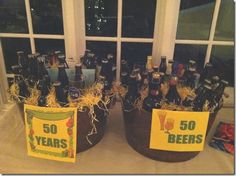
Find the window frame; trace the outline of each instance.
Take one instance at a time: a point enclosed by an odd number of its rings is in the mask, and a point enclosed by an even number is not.
[[[64,31],[64,35],[42,34],[34,34],[33,31],[32,19],[30,9],[30,0],[25,0],[26,13],[29,33],[25,34],[19,33],[0,33],[0,37],[19,38],[30,38],[31,53],[35,53],[36,52],[34,39],[63,39],[65,44],[65,53],[67,58],[74,58],[74,61],[79,61],[80,63],[79,57],[84,54],[86,47],[86,41],[99,41],[116,42],[116,54],[116,63],[117,67],[116,74],[116,78],[119,82],[120,78],[121,47],[122,42],[152,43],[152,54],[155,64],[159,64],[161,55],[165,55],[169,59],[173,60],[175,45],[178,44],[190,44],[207,45],[207,49],[205,59],[205,64],[209,62],[213,45],[234,46],[234,41],[218,41],[214,40],[216,25],[220,7],[222,0],[216,0],[214,9],[209,38],[208,40],[190,40],[186,39],[184,40],[176,39],[179,11],[181,0],[157,0],[156,6],[154,30],[153,38],[138,38],[122,37],[122,8],[123,0],[117,0],[118,5],[117,18],[117,37],[90,36],[86,36],[85,29],[85,13],[84,0],[61,0],[62,4],[63,25]],[[14,75],[6,74],[4,60],[2,53],[1,40],[0,41],[0,66],[4,68],[0,74],[2,78],[11,77]],[[75,64],[68,59],[68,61],[69,67]],[[0,88],[1,94],[0,100],[2,98],[2,88]]]

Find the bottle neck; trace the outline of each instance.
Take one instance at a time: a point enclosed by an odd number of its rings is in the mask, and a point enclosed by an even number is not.
[[[167,75],[171,75],[172,73],[172,63],[168,63],[167,70],[166,68],[166,73]]]

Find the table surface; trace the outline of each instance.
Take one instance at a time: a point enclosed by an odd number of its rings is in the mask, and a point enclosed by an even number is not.
[[[77,159],[76,163],[67,163],[36,158],[27,156],[24,126],[20,114],[19,110],[15,104],[10,104],[0,110],[0,162],[0,173],[19,173],[23,174],[36,173],[48,174],[52,173],[57,174],[136,174],[232,174],[234,171],[234,156],[212,148],[206,143],[203,151],[194,158],[188,161],[176,163],[159,162],[145,157],[132,149],[128,144],[125,138],[123,118],[119,101],[112,109],[108,121],[106,132],[102,140],[97,145],[90,149],[77,155]],[[234,108],[223,108],[218,114],[215,122],[207,138],[207,142],[211,138],[219,121],[230,122],[234,122]]]

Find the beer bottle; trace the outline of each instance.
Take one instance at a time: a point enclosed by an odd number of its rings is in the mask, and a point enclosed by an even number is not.
[[[140,96],[139,92],[138,91],[138,86],[136,76],[134,73],[132,73],[129,78],[128,89],[128,91],[125,96],[124,101],[124,107],[125,111],[129,111],[133,109],[134,107],[135,100],[136,102]]]
[[[137,67],[133,69],[132,73],[135,75],[136,75],[136,79],[138,87],[139,88],[141,88],[142,84],[142,79],[140,71],[140,68]]]
[[[143,108],[147,111],[151,113],[153,108],[157,108],[157,109],[161,108],[162,93],[161,92],[160,75],[156,72],[154,72],[152,76],[152,79],[149,85],[149,91],[148,95],[143,101]]]
[[[203,70],[200,78],[200,82],[202,82],[206,79],[210,79],[213,75],[213,65],[210,63],[206,63],[206,64]]]
[[[75,67],[75,76],[74,80],[79,83],[78,87],[82,89],[85,87],[85,82],[82,70],[82,64],[78,63],[80,64],[76,64]]]
[[[105,77],[105,83],[106,87],[110,90],[112,86],[112,68],[110,66],[109,60],[107,58],[103,58],[102,61],[102,65],[100,75],[104,77]]]
[[[152,56],[147,56],[146,69],[148,73],[148,79],[150,82],[152,78],[153,68]]]
[[[46,74],[46,75],[43,76],[43,79],[45,83],[48,90],[50,90],[51,86],[51,80],[50,76]]]
[[[172,70],[173,60],[169,60],[167,66],[166,73],[164,74],[161,72],[160,71],[161,75],[161,82],[164,83],[168,83],[170,79],[172,74]]]
[[[182,79],[183,76],[185,71],[184,64],[178,64],[177,75],[179,79]]]
[[[112,74],[109,74],[109,79],[108,77],[109,82],[111,82],[112,83],[114,75],[115,75],[114,72],[116,69],[117,68],[113,67],[114,56],[112,54],[108,54],[107,56],[108,64],[109,62],[108,66],[109,65],[108,69],[109,68],[108,72]]]
[[[35,85],[37,80],[38,80],[37,75],[38,77],[38,68],[37,57],[36,59],[35,54],[30,54],[28,55],[29,65],[29,75],[27,79],[28,83],[31,88],[35,86],[33,85]]]
[[[159,72],[164,73],[166,73],[167,68],[166,57],[167,56],[161,56],[161,60],[159,68]]]
[[[194,100],[193,96],[189,95],[188,95],[183,102],[183,106],[188,107],[192,107],[193,106],[193,102]]]
[[[177,90],[177,86],[176,88],[178,81],[178,77],[176,75],[172,75],[169,81],[169,89],[167,94],[166,97],[168,103],[173,103],[177,105],[179,105],[181,101],[181,99]]]
[[[193,110],[196,111],[200,112],[203,111],[203,107],[205,103],[208,99],[208,102],[210,98],[211,100],[211,97],[212,93],[211,95],[212,87],[210,85],[206,84],[205,85],[204,83],[203,88],[200,94],[198,94],[194,100],[193,105]]]
[[[17,81],[17,83],[19,87],[19,92],[20,100],[22,101],[24,96],[24,98],[25,98],[29,97],[30,93],[24,79],[21,79]]]
[[[147,56],[146,69],[148,70],[152,69],[153,65],[152,56]]]
[[[216,91],[216,101],[219,102],[221,100],[224,93],[225,88],[228,86],[228,81],[224,80],[222,80],[221,79],[220,84]]]
[[[61,82],[61,86],[64,88],[67,88],[69,84],[67,73],[66,74],[65,68],[63,64],[60,64],[58,67],[58,75],[57,80]]]
[[[194,75],[196,71],[196,62],[193,60],[189,60],[189,63],[186,71],[185,72],[183,78],[184,76],[184,81],[186,86],[192,88],[192,90],[195,86],[195,77]]]
[[[155,72],[159,72],[159,67],[156,65],[153,66],[153,71]]]
[[[147,70],[144,70],[142,73],[141,78],[142,76],[142,81],[141,86],[142,84],[143,88],[146,88],[147,87],[149,82],[148,79],[148,74]]]
[[[22,69],[20,65],[15,65],[11,66],[12,71],[14,75],[14,79],[17,80],[15,81],[23,79],[22,75],[20,73],[21,71],[20,70]]]
[[[67,97],[65,93],[64,92],[62,85],[60,81],[56,81],[56,83],[55,81],[53,85],[55,88],[56,94],[56,98],[58,102],[62,107],[67,105],[68,103]]]
[[[38,88],[38,91],[39,89],[41,93],[39,98],[38,101],[38,106],[46,107],[45,106],[47,105],[46,96],[48,95],[49,91],[47,87],[46,83],[44,79],[40,80],[39,80],[37,88]]]
[[[86,67],[86,65],[89,53],[91,53],[91,50],[87,49],[86,49],[83,56],[80,58],[81,63]]]
[[[30,94],[24,79],[22,75],[21,75],[19,70],[22,69],[20,65],[15,65],[10,67],[12,68],[14,74],[15,82],[19,87],[19,95],[20,101],[24,101],[22,100],[30,95],[28,94]]]
[[[28,74],[28,65],[29,67],[28,59],[26,57],[24,52],[22,51],[17,51],[17,55],[18,59],[17,58],[18,62],[18,65],[22,67],[22,74],[24,77],[28,76],[29,72]]]
[[[65,68],[69,68],[69,67],[66,61],[66,58],[64,54],[60,53],[59,55],[58,53],[58,58],[59,64],[63,64]]]
[[[129,68],[126,60],[121,60],[121,84],[124,85],[128,85],[129,73]]]
[[[38,63],[38,67],[37,71],[38,69],[37,78],[39,79],[43,79],[44,74],[45,75],[48,75],[48,71],[46,70],[45,66],[44,62],[45,64],[45,60],[44,59],[46,58],[42,57],[38,57],[37,59]]]
[[[84,56],[83,63],[85,67],[85,68],[90,69],[95,69],[96,67],[96,61],[97,63],[96,59],[95,54],[90,51],[91,52],[87,51],[86,54],[86,56]]]

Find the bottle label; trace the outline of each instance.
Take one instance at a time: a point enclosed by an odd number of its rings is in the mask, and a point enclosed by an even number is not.
[[[77,135],[77,108],[50,108],[27,105],[24,105],[26,134],[26,136],[28,155],[30,156],[52,160],[62,161],[67,162],[76,162],[76,147],[77,141],[76,143]]]
[[[159,94],[158,90],[151,90],[150,94],[151,92],[151,95],[156,96]]]
[[[174,111],[155,109],[153,109],[152,116],[151,132],[150,141],[150,148],[153,149],[163,150],[170,151],[203,151],[204,145],[208,123],[209,116],[209,112],[194,112]]]

